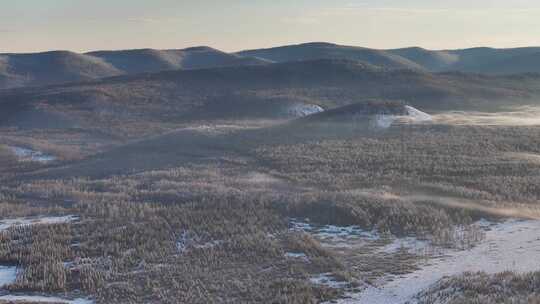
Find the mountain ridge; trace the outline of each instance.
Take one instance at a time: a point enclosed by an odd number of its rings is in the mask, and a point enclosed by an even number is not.
[[[68,51],[51,51],[36,53],[6,53],[0,54],[0,89],[34,86],[43,86],[73,82],[79,82],[114,76],[155,72],[178,69],[194,69],[236,65],[267,64],[264,60],[240,57],[207,47],[193,47],[188,49],[172,50],[138,49],[132,50],[86,52],[82,54]]]
[[[383,68],[399,70],[406,69],[433,73],[453,71],[497,75],[540,72],[540,47],[528,47],[499,49],[486,47],[452,50],[431,50],[418,47],[412,47],[384,50],[342,45],[324,42],[314,42],[261,49],[246,50],[234,53],[227,53],[208,46],[199,46],[180,49],[168,49],[164,50],[152,49],[105,50],[80,53],[65,51],[52,51],[36,53],[0,53],[0,89],[35,86],[43,86],[74,82],[88,81],[115,76],[153,73],[171,70],[209,69],[219,67],[257,65],[326,59],[357,61]]]
[[[264,65],[237,66],[191,70],[180,70],[117,76],[84,82],[42,87],[20,88],[0,91],[0,126],[22,128],[28,127],[46,129],[51,127],[100,129],[102,133],[116,135],[121,130],[128,132],[141,131],[139,124],[182,124],[197,121],[211,121],[233,119],[269,119],[290,117],[290,109],[320,107],[326,110],[368,100],[401,100],[424,111],[453,110],[471,110],[535,103],[540,93],[540,74],[516,76],[491,76],[462,73],[431,73],[413,70],[392,70],[350,60],[320,59],[320,60]]]

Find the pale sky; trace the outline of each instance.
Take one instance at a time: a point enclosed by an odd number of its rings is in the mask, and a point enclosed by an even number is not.
[[[375,48],[389,48],[417,46],[433,49],[463,48],[477,46],[510,47],[540,45],[540,0],[287,0],[36,0],[0,0],[0,52],[30,52],[63,49],[78,51],[106,49],[152,48],[163,49],[206,45],[227,51],[231,51],[316,41],[322,41]]]

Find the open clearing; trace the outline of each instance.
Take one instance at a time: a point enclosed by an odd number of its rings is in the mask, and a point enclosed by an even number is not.
[[[414,297],[422,291],[428,288],[444,277],[458,275],[467,272],[474,272],[481,271],[489,273],[497,273],[507,271],[513,271],[519,273],[524,273],[539,270],[538,260],[540,259],[540,221],[526,220],[513,220],[502,223],[486,226],[486,239],[472,249],[463,251],[447,251],[445,255],[439,258],[430,260],[428,265],[424,266],[419,270],[409,274],[397,276],[379,286],[372,286],[358,294],[349,294],[350,298],[337,301],[337,303],[344,304],[414,303]]]

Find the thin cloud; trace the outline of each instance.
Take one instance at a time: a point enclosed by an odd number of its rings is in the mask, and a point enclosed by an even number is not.
[[[150,17],[133,17],[135,18],[131,18],[127,19],[128,22],[139,23],[145,23],[149,24],[158,23],[173,23],[178,22],[183,20],[181,18],[177,18],[171,17],[173,18],[163,17],[156,17],[158,18]]]
[[[150,18],[130,18],[126,19],[127,22],[138,23],[153,23],[158,22],[158,19]]]
[[[300,24],[301,20],[308,20],[312,24],[319,22],[326,17],[344,17],[348,16],[380,14],[404,16],[433,15],[460,15],[462,16],[471,15],[502,14],[511,15],[533,16],[540,15],[540,8],[517,8],[513,9],[497,8],[474,9],[458,8],[431,8],[409,7],[375,7],[365,3],[355,3],[339,7],[329,7],[318,10],[306,12],[296,18]]]
[[[474,13],[472,14],[485,13],[502,12],[512,14],[533,14],[540,13],[540,7],[518,8],[511,8],[495,7],[479,8],[447,7],[429,7],[385,6],[374,6],[366,2],[360,2],[358,3],[350,3],[346,5],[338,7],[330,7],[322,9],[319,13],[326,15],[347,14],[352,14],[372,12],[382,12],[408,14],[428,14],[451,13]]]
[[[350,6],[331,8],[327,8],[322,12],[330,15],[333,14],[353,14],[365,12],[383,12],[402,13],[411,14],[409,13],[420,14],[446,13],[447,13],[453,10],[449,9],[442,9],[420,8],[413,8],[391,7],[371,7],[360,5],[362,6]]]
[[[157,17],[132,17],[124,19],[122,21],[127,23],[144,24],[154,24],[173,23],[177,23],[183,20],[184,19],[179,18]],[[104,19],[96,18],[89,18],[88,21],[94,23],[102,23]]]

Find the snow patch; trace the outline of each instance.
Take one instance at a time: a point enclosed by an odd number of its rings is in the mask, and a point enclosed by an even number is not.
[[[305,253],[287,252],[286,251],[285,256],[286,258],[295,259],[300,259],[306,262],[309,262],[309,259]]]
[[[56,160],[56,157],[52,156],[53,155],[48,155],[42,152],[29,149],[20,147],[8,146],[11,150],[19,160],[20,161],[25,162],[29,162],[48,163]]]
[[[391,127],[395,122],[412,123],[422,123],[432,121],[432,117],[428,114],[410,106],[404,106],[405,108],[406,115],[392,115],[380,114],[375,116],[374,123],[374,127],[384,129]]]
[[[290,224],[290,230],[293,231],[307,232],[319,238],[324,239],[347,239],[356,238],[354,239],[377,240],[381,238],[378,233],[374,231],[367,231],[355,225],[349,226],[323,225],[318,225],[307,222],[303,222],[296,219],[291,219]]]
[[[389,244],[383,247],[379,252],[383,252],[389,254],[405,251],[415,254],[420,255],[430,255],[434,248],[429,242],[424,240],[420,240],[414,237],[407,237],[405,238],[398,238],[393,241]]]
[[[48,296],[44,296],[18,295],[4,295],[0,297],[0,301],[14,302],[15,303],[21,302],[28,303],[26,302],[39,303],[53,303],[74,304],[92,304],[95,302],[89,299],[81,298],[70,300],[57,297]]]
[[[432,116],[413,107],[409,106],[405,106],[406,111],[408,112],[408,116],[414,120],[416,122],[423,122],[432,121]]]
[[[437,236],[429,235],[422,237],[408,237],[395,239],[377,252],[394,253],[405,251],[420,256],[431,257],[436,256],[445,255],[452,251],[457,251],[468,250],[485,239],[485,232],[493,224],[483,220],[471,225],[453,227],[442,231],[441,235]]]
[[[318,276],[310,278],[310,282],[315,285],[325,286],[336,289],[342,289],[348,287],[349,283],[345,281],[339,281],[335,278],[334,277],[332,273],[322,273],[324,274],[319,274]]]
[[[289,230],[295,232],[303,232],[308,233],[318,239],[323,247],[332,248],[353,248],[362,247],[371,242],[379,240],[382,238],[376,231],[367,231],[357,226],[316,225],[305,221],[300,221],[296,219],[291,219],[289,226],[290,226]]]
[[[181,253],[185,253],[192,249],[206,249],[215,247],[220,245],[225,242],[222,240],[212,240],[214,241],[203,242],[201,238],[195,234],[188,231],[181,232],[181,234],[177,242],[176,241],[176,246],[177,250]]]
[[[177,250],[181,253],[182,253],[186,252],[188,248],[191,244],[195,242],[194,240],[195,236],[191,235],[188,231],[184,231],[180,236],[176,244]]]
[[[453,227],[444,234],[444,239],[440,236],[427,235],[422,237],[411,236],[398,238],[390,234],[384,233],[380,233],[374,230],[368,231],[357,226],[318,225],[309,222],[309,220],[303,221],[292,219],[289,224],[291,231],[297,231],[309,233],[320,241],[323,247],[342,249],[356,249],[368,246],[378,253],[394,254],[403,251],[420,256],[434,256],[443,255],[450,251],[463,250],[467,250],[485,238],[485,231],[491,225],[484,221],[476,223],[470,226],[461,226]]]
[[[79,219],[79,217],[72,215],[65,216],[49,217],[29,218],[25,218],[7,219],[0,220],[0,232],[8,229],[12,227],[21,226],[38,225],[45,224],[43,225],[52,224],[56,224],[67,223],[75,221]]]
[[[17,273],[17,267],[13,266],[1,266],[0,264],[0,288],[7,285],[14,283],[16,279]]]
[[[321,107],[317,105],[309,104],[294,104],[287,109],[287,113],[289,116],[296,117],[303,117],[314,114],[319,113],[324,111],[325,110]]]

